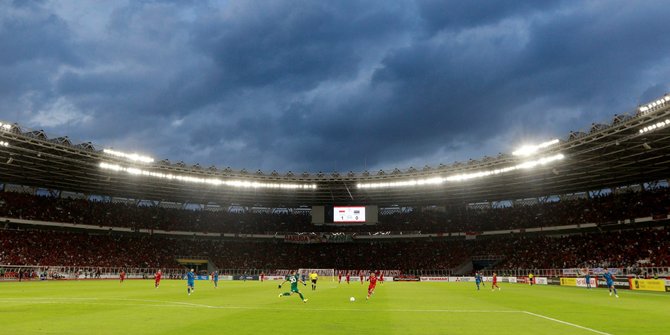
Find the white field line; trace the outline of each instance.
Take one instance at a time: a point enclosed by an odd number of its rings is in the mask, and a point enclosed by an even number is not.
[[[572,323],[545,316],[527,311],[523,311],[523,313],[534,316],[540,318],[552,321],[558,323],[566,325],[585,330],[595,333],[603,335],[612,335],[612,334],[600,331],[590,328],[582,326]]]

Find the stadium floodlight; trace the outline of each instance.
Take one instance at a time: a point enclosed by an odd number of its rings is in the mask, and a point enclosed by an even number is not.
[[[663,128],[670,125],[670,119],[666,119],[665,121],[661,121],[651,125],[645,127],[639,130],[639,134],[642,134],[658,130],[659,129]]]
[[[104,149],[103,152],[112,156],[123,158],[127,159],[131,161],[145,163],[153,163],[154,159],[150,157],[141,155],[135,153],[129,154],[122,152],[109,149]]]
[[[7,147],[9,146],[9,143],[5,141],[0,141],[0,146]]]
[[[124,172],[131,175],[157,178],[172,181],[218,186],[225,186],[237,188],[270,189],[299,190],[313,190],[317,189],[317,184],[284,183],[276,183],[262,182],[243,180],[224,180],[216,178],[206,178],[177,174],[173,174],[150,171],[132,167],[126,167],[116,164],[102,162],[98,165],[101,169],[119,172]]]
[[[11,127],[13,127],[9,124],[0,122],[0,130],[7,131],[11,130]]]
[[[372,188],[393,188],[402,187],[417,186],[434,185],[438,185],[444,183],[446,179],[441,177],[434,177],[436,178],[420,179],[415,179],[400,181],[391,182],[371,183],[361,183],[357,184],[357,188],[365,189]]]
[[[535,154],[540,150],[559,143],[559,139],[555,139],[553,140],[541,143],[537,145],[527,145],[523,146],[516,150],[512,153],[514,156],[522,156],[524,157],[529,156]]]
[[[555,155],[541,158],[536,160],[527,161],[516,165],[493,170],[489,170],[453,175],[445,177],[437,177],[425,179],[418,179],[394,181],[390,182],[368,183],[361,183],[357,184],[357,188],[364,189],[389,188],[409,187],[414,186],[437,185],[447,182],[459,182],[491,176],[499,175],[505,173],[517,170],[534,168],[538,166],[543,166],[565,158],[565,155],[559,153]]]
[[[657,107],[659,107],[663,106],[669,102],[670,102],[670,95],[667,95],[663,97],[645,105],[639,107],[639,112],[644,113],[648,113],[650,112]]]

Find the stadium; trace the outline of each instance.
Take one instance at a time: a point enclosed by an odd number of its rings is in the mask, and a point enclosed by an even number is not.
[[[77,327],[97,327],[85,321],[72,322],[71,315],[90,308],[104,314],[94,321],[115,334],[120,308],[136,311],[124,327],[142,333],[189,328],[206,330],[208,326],[232,331],[267,330],[272,327],[246,324],[263,317],[298,328],[305,319],[318,320],[305,327],[331,333],[387,328],[386,319],[411,313],[411,320],[390,322],[406,333],[458,333],[452,322],[476,323],[482,329],[505,333],[652,334],[667,328],[667,293],[670,289],[670,250],[668,168],[670,161],[670,96],[666,95],[632,110],[614,115],[610,124],[592,124],[588,130],[571,132],[562,138],[518,149],[512,153],[447,165],[360,172],[252,172],[177,163],[100,147],[89,143],[72,143],[66,136],[27,129],[5,120],[0,126],[0,171],[2,186],[0,197],[0,273],[3,305],[30,309],[48,323],[28,319],[12,324],[12,329],[39,332],[45,327],[69,334]],[[303,277],[316,272],[321,278],[319,290],[303,289],[310,302],[294,308],[311,314],[288,319],[281,310],[299,302],[298,298],[276,299],[277,285],[294,269]],[[384,274],[386,282],[368,302],[362,285],[371,273]],[[195,269],[197,294],[184,294],[184,277],[191,267]],[[180,322],[154,321],[146,309],[158,310],[159,315],[189,315]],[[612,300],[602,275],[612,272],[620,299]],[[158,294],[153,288],[154,275],[160,269],[165,279]],[[650,324],[634,324],[638,314],[660,317]],[[220,290],[209,289],[214,271],[222,277]],[[496,274],[502,288],[490,293],[488,284]],[[483,276],[483,293],[475,285],[475,274]],[[575,309],[593,308],[593,312],[577,315]],[[44,315],[56,315],[70,321],[60,322]],[[119,285],[122,271],[129,280]],[[519,322],[528,325],[523,330],[513,326]],[[216,316],[201,317],[203,310]]]
[[[26,1],[0,0],[0,328],[4,334],[270,334],[288,332],[315,334],[435,334],[594,335],[667,334],[670,329],[670,66],[669,6],[658,1],[498,1],[402,0],[391,1],[217,0]]]

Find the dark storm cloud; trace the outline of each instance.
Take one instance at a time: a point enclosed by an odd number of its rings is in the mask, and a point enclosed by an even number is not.
[[[229,2],[139,1],[99,3],[65,2],[0,2],[0,111],[2,119],[45,130],[55,136],[63,135],[129,151],[136,150],[173,161],[268,171],[340,171],[433,165],[506,152],[525,140],[543,141],[606,120],[668,91],[670,37],[667,33],[668,7],[655,2],[473,1],[406,1],[253,1]]]
[[[67,63],[74,63],[76,58],[66,42],[69,38],[66,23],[61,19],[54,15],[42,15],[22,18],[5,17],[2,23],[2,28],[0,31],[0,38],[3,42],[3,47],[0,53],[0,62],[5,66],[13,66],[25,61],[32,61],[40,59],[45,60],[58,60]]]

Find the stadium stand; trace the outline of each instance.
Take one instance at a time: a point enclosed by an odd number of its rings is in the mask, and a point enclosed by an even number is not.
[[[590,223],[605,224],[645,217],[666,217],[670,208],[670,192],[668,188],[595,196],[586,199],[578,199],[502,208],[483,208],[453,207],[441,212],[430,211],[389,214],[380,216],[380,222],[373,228],[366,226],[340,227],[312,225],[310,215],[304,214],[234,213],[222,211],[215,212],[200,210],[174,209],[155,206],[141,206],[118,203],[89,201],[78,199],[66,199],[9,192],[0,192],[0,217],[4,217],[114,227],[125,227],[137,229],[156,229],[172,231],[185,231],[252,234],[286,232],[327,232],[331,231],[360,232],[373,230],[386,231],[420,231],[424,233],[458,232],[540,227]]]
[[[491,254],[506,255],[498,268],[508,269],[591,267],[670,266],[670,231],[666,228],[628,231],[602,232],[561,236],[546,236],[533,234],[507,235],[497,238],[482,238],[474,240],[455,240],[415,239],[366,242],[299,244],[276,242],[195,238],[173,238],[134,233],[129,234],[77,232],[59,232],[48,230],[0,230],[0,264],[15,265],[43,265],[129,267],[179,267],[175,260],[178,255],[202,255],[209,258],[220,268],[248,269],[280,269],[298,266],[307,268],[374,269],[451,269],[476,255]]]
[[[140,160],[134,155],[101,150],[91,143],[75,144],[61,136],[52,139],[46,134],[3,121],[0,126],[0,265],[32,265],[167,268],[178,267],[177,255],[202,255],[224,269],[285,269],[289,267],[355,269],[454,269],[475,258],[493,260],[488,266],[503,270],[590,267],[670,267],[669,219],[670,203],[667,168],[670,164],[670,95],[657,100],[637,107],[634,114],[617,115],[611,124],[595,124],[587,130],[573,132],[547,146],[537,145],[530,156],[507,154],[432,167],[341,173],[267,173],[254,169],[217,169],[153,159]],[[313,225],[309,209],[337,205],[379,206],[379,223],[357,226]]]

